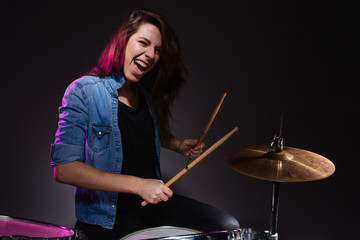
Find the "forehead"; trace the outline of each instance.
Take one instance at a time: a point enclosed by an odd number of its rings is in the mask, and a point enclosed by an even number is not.
[[[133,38],[144,38],[150,41],[152,45],[153,44],[159,46],[161,45],[161,35],[160,31],[155,25],[148,23],[142,23],[139,27],[137,31],[130,37]]]

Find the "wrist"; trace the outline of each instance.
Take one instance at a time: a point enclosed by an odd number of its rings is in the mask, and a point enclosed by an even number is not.
[[[127,192],[134,194],[140,195],[142,190],[142,186],[144,185],[144,179],[143,179],[139,177],[133,176],[128,176],[131,178],[131,182],[128,182],[128,186],[129,188]]]
[[[177,149],[178,153],[180,153],[181,155],[181,151],[180,147],[181,143],[180,141],[177,145]]]

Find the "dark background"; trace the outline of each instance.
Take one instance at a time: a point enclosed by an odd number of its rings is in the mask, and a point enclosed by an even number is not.
[[[173,106],[174,123],[172,132],[180,138],[198,138],[222,93],[228,94],[204,141],[209,147],[237,125],[239,131],[171,187],[177,192],[214,205],[234,215],[243,227],[251,227],[261,231],[269,229],[271,197],[271,183],[242,175],[229,168],[224,162],[224,156],[229,152],[240,147],[264,145],[278,132],[283,101],[285,105],[283,132],[286,145],[315,152],[330,159],[336,165],[336,172],[329,178],[314,182],[281,184],[278,234],[281,239],[356,239],[359,219],[357,174],[359,167],[359,87],[356,83],[359,78],[359,9],[343,2],[296,1],[231,1],[139,1],[42,1],[2,1],[1,6],[2,75],[1,100],[1,127],[0,214],[43,221],[72,228],[75,221],[73,196],[75,188],[54,182],[49,162],[49,150],[57,127],[58,111],[65,88],[72,81],[88,71],[94,66],[103,47],[126,13],[135,8],[144,8],[159,12],[167,18],[177,33],[185,51],[185,60],[188,67],[190,80]],[[165,149],[162,153],[162,170],[167,180],[182,169],[187,160]]]

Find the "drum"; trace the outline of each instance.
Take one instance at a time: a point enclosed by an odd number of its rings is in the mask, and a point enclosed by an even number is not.
[[[0,239],[17,239],[15,240],[30,239],[44,240],[51,239],[68,240],[75,239],[74,231],[70,229],[64,227],[51,224],[24,219],[15,218],[7,216],[0,215]]]
[[[241,240],[241,234],[240,230],[228,231],[222,231],[206,233],[202,233],[196,230],[178,227],[168,226],[161,226],[157,227],[145,229],[132,233],[120,239],[123,240],[135,240],[146,239],[169,240],[176,239],[185,240]]]
[[[254,230],[255,229],[249,228],[244,228],[240,230],[242,231],[241,232],[242,240],[267,240],[272,239],[274,238],[270,238],[270,236],[267,231],[263,232],[259,232]]]

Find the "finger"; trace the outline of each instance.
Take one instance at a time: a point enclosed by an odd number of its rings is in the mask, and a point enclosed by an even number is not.
[[[160,201],[159,200],[155,198],[151,198],[147,200],[145,200],[145,201],[151,204],[156,204]]]
[[[167,196],[168,197],[172,197],[173,196],[173,192],[170,188],[166,187],[164,190],[164,192]]]
[[[202,152],[202,150],[198,150],[192,149],[190,151],[190,156],[199,156]]]
[[[173,193],[173,192],[170,188],[163,184],[159,190],[160,190],[157,195],[157,201],[159,202],[164,201],[168,201],[169,197],[172,197]],[[163,183],[162,180],[161,182]]]
[[[194,149],[197,150],[202,150],[204,148],[205,144],[203,143],[199,144],[201,145],[195,147]]]
[[[195,149],[191,149],[191,153],[196,154],[203,152],[202,151],[202,149],[201,149],[193,148]]]
[[[165,203],[168,199],[168,197],[164,192],[159,195],[160,201],[165,201]]]
[[[160,192],[158,193],[153,195],[149,201],[148,202],[152,204],[156,204],[162,201],[165,201],[162,199],[167,199],[164,197],[164,193]]]
[[[191,152],[189,157],[191,158],[189,159],[193,159],[192,160],[198,157],[200,154],[195,154]]]
[[[196,146],[198,142],[198,140],[194,139],[188,139],[184,140],[185,145],[191,148]]]

